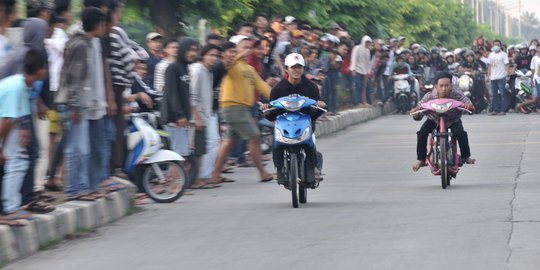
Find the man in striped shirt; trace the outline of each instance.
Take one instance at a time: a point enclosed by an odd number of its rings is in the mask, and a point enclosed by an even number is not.
[[[110,8],[113,19],[113,26],[109,35],[109,44],[110,52],[108,56],[112,80],[114,97],[118,110],[118,112],[114,119],[116,128],[116,141],[113,145],[111,160],[111,165],[115,175],[124,178],[128,178],[122,171],[125,153],[124,124],[124,117],[121,108],[123,108],[123,91],[131,86],[133,79],[133,73],[135,65],[135,60],[137,59],[135,50],[138,46],[135,42],[131,41],[125,31],[117,25],[120,20],[123,7],[123,3],[115,2]]]

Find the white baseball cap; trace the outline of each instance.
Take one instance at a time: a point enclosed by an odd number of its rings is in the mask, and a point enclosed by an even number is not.
[[[286,16],[284,19],[285,24],[290,24],[297,21],[297,19],[295,17],[291,16]]]
[[[232,36],[229,40],[231,42],[237,44],[241,42],[242,40],[249,39],[249,37],[242,35],[234,35],[236,36]]]
[[[305,66],[305,62],[303,56],[300,54],[296,53],[292,53],[288,55],[287,56],[285,59],[285,66],[290,67],[297,65]]]
[[[146,41],[152,40],[156,38],[163,38],[161,34],[160,36],[160,34],[155,32],[150,32],[152,33],[148,33],[146,36]]]

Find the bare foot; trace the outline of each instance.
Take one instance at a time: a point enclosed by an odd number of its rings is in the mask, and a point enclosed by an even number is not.
[[[426,166],[425,162],[423,161],[418,160],[416,164],[414,164],[412,168],[414,172],[416,172],[422,167]]]
[[[465,159],[465,163],[468,164],[475,164],[476,160],[469,157],[470,158]]]

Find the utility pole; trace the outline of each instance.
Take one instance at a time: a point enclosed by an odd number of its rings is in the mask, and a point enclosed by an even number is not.
[[[495,32],[498,34],[500,34],[500,13],[499,4],[499,0],[496,0],[496,7],[495,5],[496,11],[495,24],[496,28]]]
[[[479,5],[479,1],[481,0],[475,0],[475,8],[476,22],[479,23],[480,23],[480,18],[479,13],[480,15]]]
[[[518,37],[521,38],[522,34],[522,4],[521,0],[519,0],[518,3],[518,14],[519,12],[518,19],[519,22],[518,27]]]

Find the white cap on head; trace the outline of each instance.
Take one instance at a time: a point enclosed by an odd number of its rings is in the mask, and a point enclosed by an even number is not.
[[[146,36],[146,41],[152,40],[156,38],[162,38],[162,36],[158,33],[154,32],[150,32],[152,33],[148,33]]]
[[[290,67],[297,65],[305,66],[305,62],[303,56],[300,54],[296,53],[292,53],[288,55],[287,56],[285,59],[285,66]]]
[[[294,22],[296,22],[296,18],[292,16],[286,16],[284,19],[285,24],[290,24]]]
[[[234,35],[236,36],[232,36],[229,41],[236,44],[240,43],[241,41],[245,39],[249,39],[250,38],[244,35]]]

